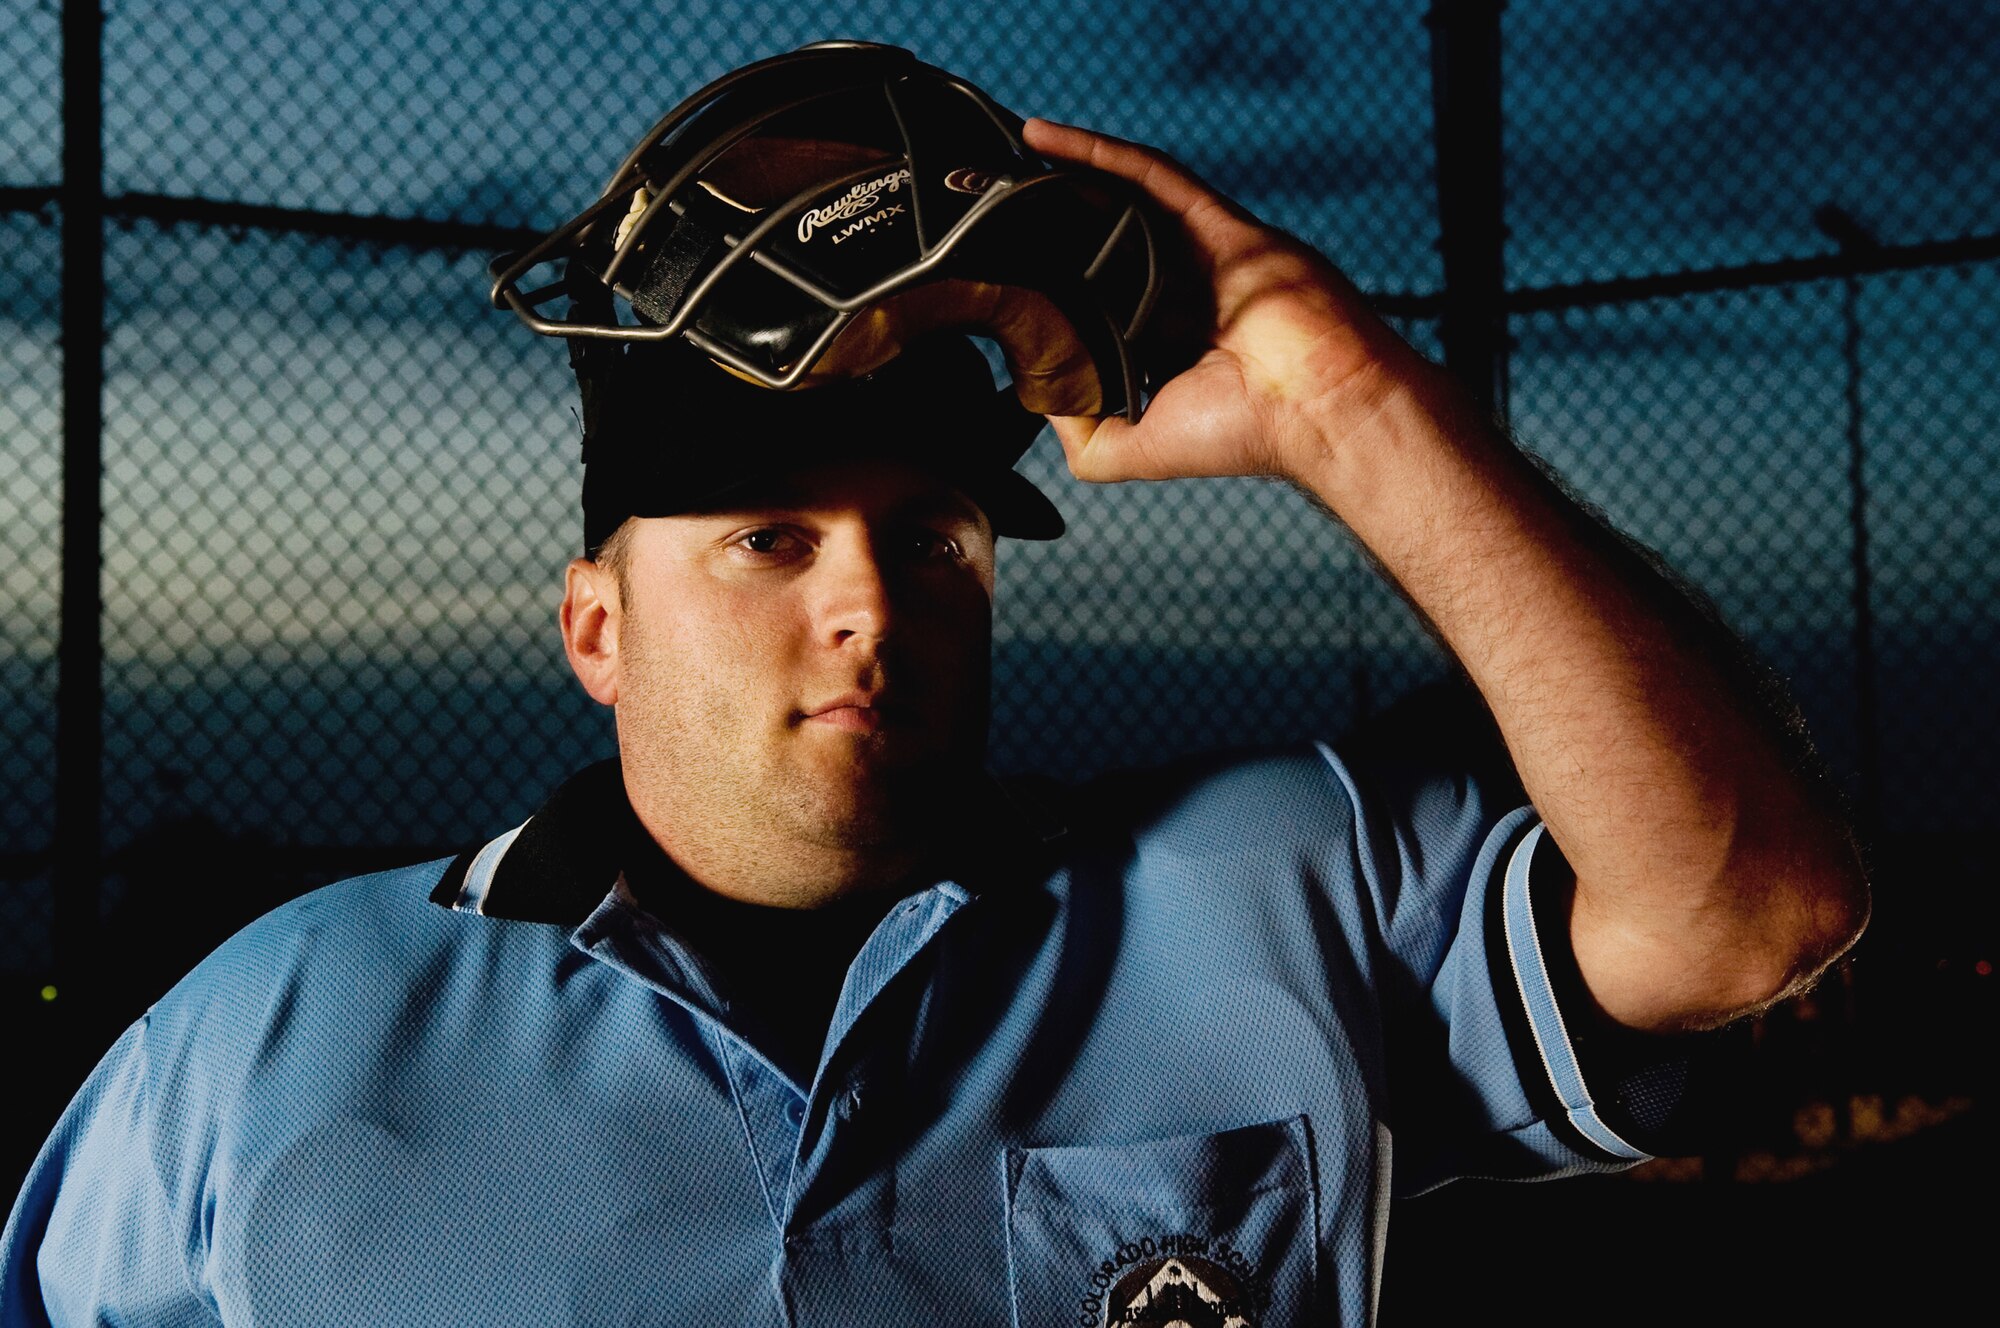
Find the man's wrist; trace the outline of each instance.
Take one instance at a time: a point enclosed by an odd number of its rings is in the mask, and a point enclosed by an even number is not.
[[[1465,483],[1474,471],[1490,480],[1507,461],[1522,462],[1491,419],[1446,371],[1404,345],[1300,410],[1279,441],[1285,477],[1314,496],[1366,542],[1397,527],[1417,508],[1436,516],[1456,503],[1474,502],[1486,483]]]

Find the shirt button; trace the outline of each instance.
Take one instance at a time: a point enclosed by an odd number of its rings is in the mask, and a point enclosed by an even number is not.
[[[795,1127],[802,1126],[805,1114],[805,1107],[802,1101],[795,1099],[786,1104],[784,1111],[787,1120]]]
[[[850,1117],[859,1111],[862,1101],[862,1095],[859,1087],[852,1087],[842,1094],[838,1102],[838,1108],[840,1115],[844,1118]]]

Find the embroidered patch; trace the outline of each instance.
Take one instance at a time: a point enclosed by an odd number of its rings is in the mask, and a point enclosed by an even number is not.
[[[1182,1325],[1186,1328],[1257,1328],[1265,1299],[1263,1281],[1250,1257],[1224,1240],[1179,1233],[1159,1238],[1149,1237],[1123,1244],[1090,1275],[1090,1289],[1081,1297],[1079,1323],[1084,1328],[1119,1328],[1126,1325]]]

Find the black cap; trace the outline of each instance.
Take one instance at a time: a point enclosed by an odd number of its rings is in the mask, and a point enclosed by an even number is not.
[[[595,551],[627,517],[664,516],[696,509],[750,481],[840,458],[887,458],[905,461],[945,478],[983,508],[997,535],[1050,540],[1064,533],[1064,519],[1046,496],[1012,468],[1046,422],[996,385],[985,357],[969,338],[955,333],[925,337],[871,375],[820,387],[781,391],[751,384],[730,373],[683,341],[633,342],[609,368],[585,413],[583,504],[586,554]]]

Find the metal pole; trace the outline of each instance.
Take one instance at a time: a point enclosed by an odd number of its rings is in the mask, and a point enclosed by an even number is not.
[[[1879,734],[1872,618],[1872,582],[1867,511],[1867,488],[1861,392],[1860,327],[1858,312],[1858,279],[1849,275],[1843,283],[1844,356],[1846,363],[1853,615],[1862,823],[1871,828],[1880,822]]]
[[[55,788],[53,945],[59,995],[65,986],[73,993],[95,929],[100,867],[102,704],[101,597],[101,464],[104,308],[101,62],[102,14],[97,0],[65,0],[63,11],[63,179],[60,195],[62,214],[63,487]]]
[[[1435,146],[1445,298],[1439,331],[1447,367],[1502,420],[1507,417],[1507,325],[1504,280],[1504,211],[1501,117],[1501,56],[1500,19],[1506,0],[1436,0],[1424,21],[1431,31]]]
[[[1842,304],[1851,542],[1851,582],[1858,750],[1860,820],[1865,831],[1871,832],[1880,822],[1879,734],[1872,618],[1872,574],[1870,562],[1861,377],[1861,334],[1858,310],[1859,278],[1852,270],[1844,278]],[[1815,212],[1813,222],[1839,245],[1842,253],[1862,257],[1881,247],[1875,237],[1845,211],[1829,203]]]

